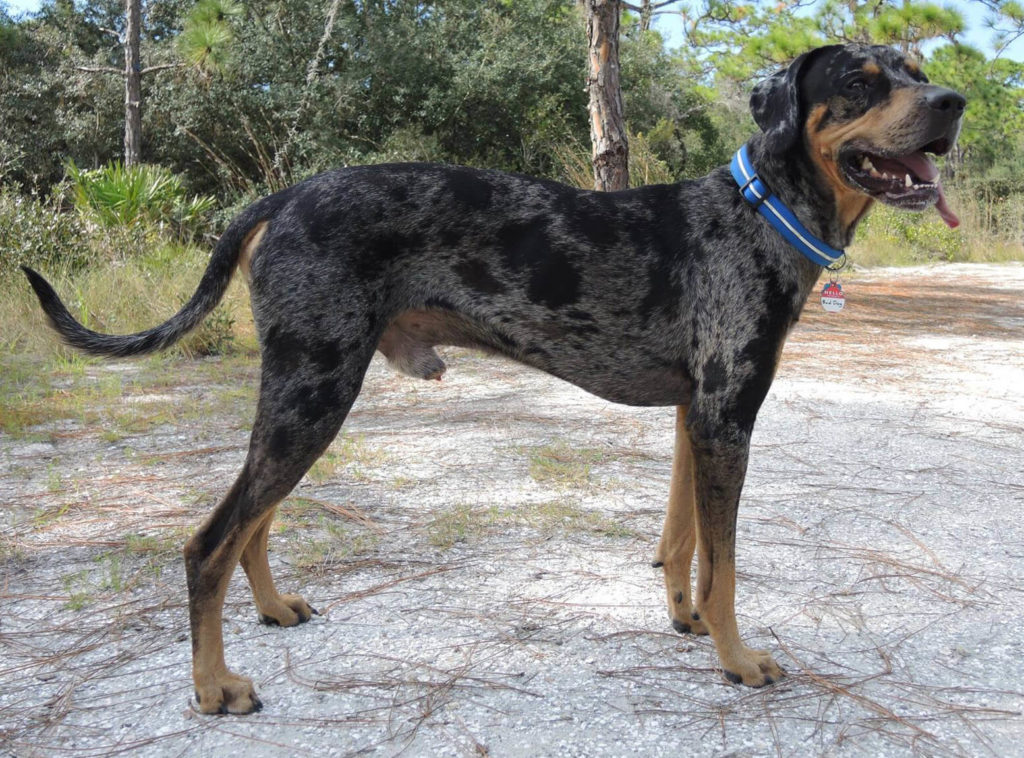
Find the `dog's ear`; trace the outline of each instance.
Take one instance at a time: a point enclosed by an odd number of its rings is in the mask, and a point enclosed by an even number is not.
[[[801,132],[799,78],[815,50],[803,53],[794,60],[789,67],[781,70],[754,86],[750,99],[750,108],[755,121],[764,133],[766,148],[773,154],[781,153],[793,145]]]

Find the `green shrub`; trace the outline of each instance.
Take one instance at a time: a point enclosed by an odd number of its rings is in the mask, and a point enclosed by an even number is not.
[[[949,202],[962,222],[956,230],[948,228],[933,209],[920,213],[910,213],[877,203],[859,229],[850,252],[851,261],[860,265],[908,265],[933,262],[991,262],[1024,260],[1024,195],[1010,194],[1004,197],[986,196],[974,187],[949,189]]]
[[[851,256],[854,262],[864,264],[907,264],[937,261],[950,261],[962,259],[960,251],[964,243],[963,233],[949,228],[933,212],[911,213],[877,203],[863,223],[857,234],[854,252]]]
[[[645,135],[637,133],[628,135],[629,152],[628,163],[630,187],[638,187],[653,184],[671,183],[675,180],[667,164],[659,158]],[[584,189],[594,189],[594,176],[589,147],[578,141],[569,141],[555,145],[551,150],[558,167],[561,180],[567,184]]]
[[[142,165],[129,168],[116,161],[100,168],[89,170],[78,168],[73,162],[67,165],[74,205],[86,221],[102,228],[171,227],[180,239],[191,239],[201,232],[206,218],[215,205],[214,198],[207,196],[188,196],[180,178],[162,166]]]
[[[82,240],[84,229],[78,217],[62,210],[59,200],[62,191],[56,188],[50,201],[33,195],[22,195],[10,186],[0,186],[0,280],[9,279],[13,276],[21,276],[17,266],[26,265],[48,268],[60,267],[79,268],[90,260],[90,249]]]

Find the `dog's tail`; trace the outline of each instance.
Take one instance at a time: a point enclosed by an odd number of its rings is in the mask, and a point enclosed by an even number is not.
[[[79,323],[69,312],[47,280],[28,266],[21,267],[27,276],[51,325],[69,345],[91,355],[126,357],[149,353],[169,347],[194,328],[215,308],[224,295],[235,271],[243,243],[253,227],[273,214],[282,201],[281,195],[275,195],[264,199],[250,206],[237,217],[219,239],[197,289],[188,302],[171,318],[154,328],[128,335],[108,335],[91,330]]]

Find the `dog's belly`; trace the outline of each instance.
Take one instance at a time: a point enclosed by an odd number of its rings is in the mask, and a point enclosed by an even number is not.
[[[693,382],[681,367],[651,363],[622,363],[617,366],[587,364],[582,362],[578,364],[539,367],[544,370],[608,401],[635,406],[654,406],[689,405]]]
[[[493,325],[455,312],[438,309],[409,309],[393,320],[377,345],[394,370],[416,378],[439,380],[447,367],[433,348],[439,344],[474,348],[502,355],[546,372],[612,402],[638,406],[687,405],[693,383],[682,362],[660,354],[649,347],[637,348],[639,342],[622,333],[601,332],[584,336],[550,323],[536,324],[520,321],[501,324],[499,319]]]

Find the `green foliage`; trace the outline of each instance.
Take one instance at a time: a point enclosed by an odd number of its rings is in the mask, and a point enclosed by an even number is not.
[[[964,94],[968,101],[968,108],[958,145],[958,168],[966,167],[974,174],[993,168],[1010,165],[1019,168],[1014,173],[1021,176],[1019,169],[1024,161],[1024,107],[1024,64],[1004,59],[988,61],[980,51],[965,45],[946,45],[936,50],[928,64],[928,72],[933,81],[953,88]]]
[[[55,188],[49,201],[33,195],[24,194],[9,186],[0,186],[0,249],[4,266],[0,270],[0,281],[22,275],[17,267],[21,265],[41,266],[48,269],[57,266],[78,269],[89,260],[89,248],[82,243],[83,227],[77,216],[63,211],[59,201],[62,194],[62,187]]]
[[[214,207],[215,201],[213,197],[188,196],[180,178],[164,167],[149,165],[126,167],[117,160],[99,169],[87,170],[79,169],[72,161],[67,167],[73,201],[76,208],[86,221],[102,227],[115,228],[129,228],[138,226],[171,224],[182,236],[192,236],[200,227],[205,217]]]
[[[214,214],[216,230],[245,202],[323,170],[345,164],[419,160],[479,165],[552,177],[573,176],[569,164],[583,167],[576,181],[589,187],[584,35],[581,15],[571,0],[465,0],[341,2],[329,24],[323,0],[163,0],[147,4],[142,54],[144,67],[168,66],[144,76],[143,157],[173,173],[151,176],[148,188],[108,165],[122,150],[123,112],[122,50],[123,4],[115,0],[46,3],[38,14],[16,20],[0,11],[0,170],[3,184],[34,194],[16,208],[10,189],[0,199],[0,233],[17,260],[50,260],[66,253],[70,266],[88,258],[133,257],[166,238],[193,238]],[[964,91],[970,103],[959,151],[944,168],[946,185],[991,203],[984,235],[1015,229],[1012,199],[1024,193],[1024,80],[1020,63],[986,56],[959,43],[965,21],[955,10],[920,0],[695,0],[670,6],[682,12],[686,45],[669,51],[663,38],[627,13],[622,20],[622,85],[631,142],[634,182],[698,177],[724,162],[755,127],[746,108],[750,84],[815,45],[840,40],[881,41],[921,54],[931,79]],[[997,45],[1024,30],[1024,11],[1019,0],[986,1]],[[62,178],[73,161],[81,219],[40,202]],[[942,238],[920,243],[945,258]],[[170,182],[178,199],[168,204],[164,195]],[[892,230],[905,243],[910,230]]]
[[[913,214],[877,203],[858,231],[855,252],[851,252],[851,259],[860,264],[890,262],[905,264],[940,261],[955,261],[968,259],[963,253],[965,240],[962,231],[950,229],[931,213]]]
[[[631,133],[643,135],[644,144],[638,146],[667,167],[671,179],[700,176],[721,162],[734,148],[729,132],[717,117],[720,108],[711,89],[695,85],[695,78],[685,58],[668,53],[659,34],[652,31],[643,31],[636,24],[626,27],[621,48],[622,83],[628,124]]]
[[[198,68],[205,71],[218,71],[224,67],[230,54],[230,45],[234,38],[233,29],[229,21],[244,14],[243,6],[233,0],[199,0],[185,21],[181,33],[177,39],[178,49],[183,58]]]

